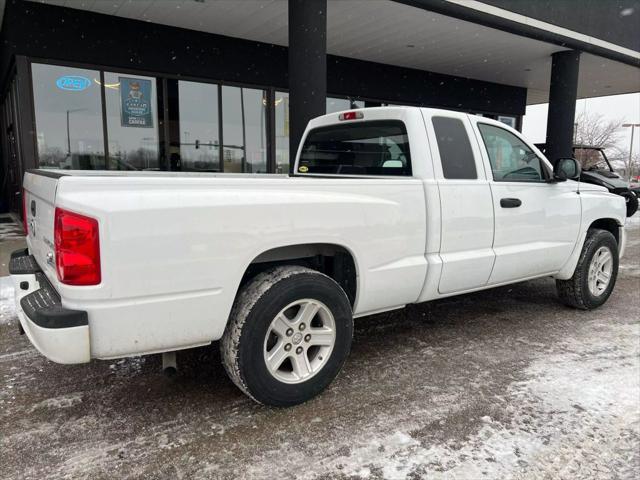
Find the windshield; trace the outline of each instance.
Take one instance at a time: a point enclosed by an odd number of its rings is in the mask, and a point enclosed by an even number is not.
[[[601,150],[592,148],[574,148],[574,156],[580,163],[583,170],[610,170],[609,166]]]
[[[409,142],[404,123],[396,120],[383,120],[322,127],[310,131],[303,146],[298,167],[298,173],[397,176],[411,176]]]

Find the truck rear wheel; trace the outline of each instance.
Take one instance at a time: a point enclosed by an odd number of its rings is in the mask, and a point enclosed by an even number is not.
[[[589,229],[577,266],[571,279],[565,280],[556,280],[557,291],[562,302],[569,306],[580,309],[588,310],[596,308],[604,304],[609,297],[616,283],[619,262],[617,241],[609,231],[598,229]]]
[[[305,402],[322,392],[338,374],[349,353],[353,334],[352,310],[347,296],[341,287],[329,277],[319,272],[300,266],[285,266],[271,269],[258,275],[242,288],[237,297],[221,342],[222,357],[225,368],[233,382],[246,394],[259,403],[275,406],[289,406]]]

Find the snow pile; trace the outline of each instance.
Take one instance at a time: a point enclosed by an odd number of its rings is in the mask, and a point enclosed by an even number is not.
[[[16,316],[16,313],[14,295],[14,289],[11,277],[8,276],[4,277],[0,277],[0,324],[8,324],[13,322]]]
[[[625,226],[628,228],[637,228],[640,224],[640,210],[633,215],[633,216],[626,219]]]

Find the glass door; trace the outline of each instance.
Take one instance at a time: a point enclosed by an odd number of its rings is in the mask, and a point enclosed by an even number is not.
[[[222,86],[223,140],[224,171],[239,173],[267,173],[266,110],[266,91],[258,89],[230,86]]]
[[[19,138],[16,103],[17,98],[17,86],[15,78],[11,83],[10,87],[2,105],[2,118],[0,123],[0,127],[4,133],[2,154],[6,163],[3,174],[6,174],[2,177],[2,191],[6,196],[6,208],[11,211],[18,212],[22,212],[21,204],[22,202],[21,182],[23,174],[19,144]]]
[[[217,172],[221,171],[220,158],[218,85],[186,81],[178,81],[179,110],[179,126],[181,171],[200,171]]]

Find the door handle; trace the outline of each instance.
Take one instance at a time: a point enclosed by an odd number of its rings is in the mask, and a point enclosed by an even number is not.
[[[503,198],[500,200],[500,204],[502,208],[515,208],[521,206],[522,203],[520,199],[516,198]]]

